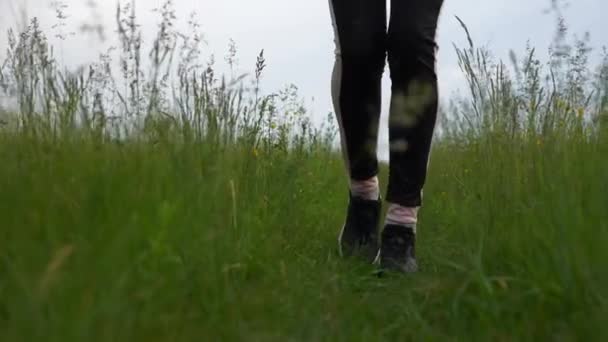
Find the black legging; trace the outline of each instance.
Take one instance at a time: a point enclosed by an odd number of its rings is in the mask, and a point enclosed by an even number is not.
[[[430,149],[438,110],[438,94],[435,67],[437,46],[435,40],[438,17],[444,0],[391,0],[390,24],[387,33],[386,16],[386,0],[329,0],[336,36],[336,60],[332,82],[334,105],[341,131],[343,150],[351,179],[364,180],[376,176],[379,170],[376,151],[379,120],[381,109],[381,80],[387,53],[392,83],[392,94],[389,124],[390,156],[390,171],[387,201],[410,207],[421,206],[422,189],[425,182]]]

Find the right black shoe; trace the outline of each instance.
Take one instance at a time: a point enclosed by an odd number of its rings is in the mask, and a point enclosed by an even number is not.
[[[378,241],[379,232],[378,228],[381,211],[381,199],[375,200],[367,200],[355,197],[351,195],[348,208],[346,221],[339,236],[339,247],[340,255],[344,257],[355,256],[359,256],[370,262],[374,261],[377,255],[379,246]]]
[[[415,255],[415,244],[416,236],[414,228],[395,225],[386,225],[381,236],[381,246],[379,254],[380,271],[394,271],[402,273],[414,273],[418,271],[418,267]]]

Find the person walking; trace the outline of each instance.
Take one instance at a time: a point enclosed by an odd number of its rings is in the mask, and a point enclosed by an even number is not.
[[[436,71],[436,31],[443,0],[390,0],[390,20],[387,28],[387,0],[329,0],[336,44],[335,63],[332,79],[332,98],[339,126],[343,153],[350,183],[349,201],[345,223],[339,235],[339,249],[342,256],[358,255],[379,263],[381,268],[406,273],[416,272],[418,268],[415,253],[416,229],[419,208],[422,204],[422,193],[426,178],[431,146],[438,110],[438,89]],[[390,165],[386,200],[388,207],[381,235],[379,229],[382,202],[378,178],[377,141],[381,108],[381,79],[386,64],[387,56],[392,86],[389,121]]]

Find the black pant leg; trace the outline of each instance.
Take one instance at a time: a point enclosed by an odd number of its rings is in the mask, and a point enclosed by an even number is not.
[[[426,180],[427,168],[438,108],[438,90],[435,63],[437,46],[435,40],[438,20],[443,0],[392,0],[390,21],[388,35],[388,57],[391,74],[392,90],[389,125],[390,155],[390,171],[387,201],[410,207],[416,207],[422,205],[422,190]]]
[[[377,139],[381,105],[381,80],[386,61],[386,0],[330,0],[333,22],[336,33],[336,60],[332,80],[332,94],[335,110],[340,127],[342,148],[351,178],[358,180],[368,179],[378,174],[377,147]]]

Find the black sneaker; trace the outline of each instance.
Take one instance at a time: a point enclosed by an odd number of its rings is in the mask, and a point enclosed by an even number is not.
[[[418,267],[415,256],[415,244],[416,236],[413,228],[389,224],[384,227],[381,238],[381,247],[379,255],[380,270],[397,271],[403,273],[414,273],[418,271]]]
[[[381,200],[367,200],[355,197],[351,195],[348,208],[346,221],[339,236],[339,250],[341,256],[346,257],[355,255],[363,257],[372,263],[378,252],[378,227],[381,210]]]

